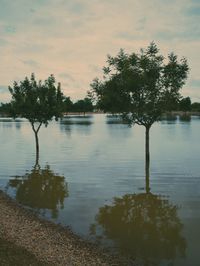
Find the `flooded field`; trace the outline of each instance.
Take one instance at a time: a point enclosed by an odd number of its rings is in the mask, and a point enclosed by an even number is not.
[[[65,118],[57,122],[51,122],[47,128],[42,127],[39,133],[40,145],[40,152],[39,165],[35,165],[35,144],[34,135],[28,121],[21,119],[16,120],[0,118],[0,189],[4,190],[22,204],[48,219],[71,227],[73,231],[85,238],[111,250],[132,258],[142,265],[187,265],[198,266],[200,262],[199,248],[200,244],[200,144],[199,140],[200,124],[200,117],[194,117],[181,119],[177,117],[156,123],[150,131],[150,149],[151,153],[150,176],[149,185],[145,177],[144,162],[144,128],[139,126],[129,127],[117,118],[98,114],[91,116],[76,116]]]

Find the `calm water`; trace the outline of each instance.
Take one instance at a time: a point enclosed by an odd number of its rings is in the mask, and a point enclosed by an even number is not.
[[[76,117],[65,119],[60,122],[51,122],[47,128],[41,128],[40,135],[40,166],[35,166],[35,150],[34,135],[28,122],[24,120],[13,121],[6,119],[0,119],[0,145],[1,149],[0,160],[0,187],[23,204],[33,209],[41,215],[58,223],[70,226],[78,234],[105,247],[109,247],[114,252],[119,252],[136,259],[142,265],[200,265],[200,143],[199,139],[200,127],[200,118],[194,117],[188,121],[175,120],[159,122],[152,127],[150,135],[151,151],[151,170],[150,183],[151,193],[147,193],[145,189],[144,158],[144,128],[137,126],[131,128],[124,124],[119,123],[117,119],[107,117],[103,115],[95,115],[90,117]]]

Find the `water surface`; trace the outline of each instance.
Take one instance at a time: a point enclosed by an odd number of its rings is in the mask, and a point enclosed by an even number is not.
[[[153,125],[150,134],[151,166],[150,173],[150,193],[146,189],[144,163],[144,128],[137,126],[131,128],[117,119],[100,115],[65,118],[61,121],[51,122],[47,128],[42,127],[39,134],[40,142],[40,156],[39,165],[35,166],[35,146],[33,133],[28,121],[20,119],[14,121],[10,119],[0,119],[0,145],[1,149],[0,160],[0,188],[15,198],[22,204],[33,209],[39,214],[55,222],[70,226],[75,232],[83,237],[110,249],[136,259],[142,265],[200,265],[200,256],[199,252],[200,242],[200,165],[199,161],[200,145],[199,139],[200,125],[200,120],[197,116],[190,119],[182,119],[176,118],[160,122]]]

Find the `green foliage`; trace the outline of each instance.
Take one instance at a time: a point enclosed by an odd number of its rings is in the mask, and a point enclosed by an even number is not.
[[[86,97],[87,98],[82,99],[84,100],[79,100],[73,104],[73,109],[71,109],[75,112],[80,112],[84,113],[88,112],[92,112],[94,108],[92,103],[91,99],[90,99]]]
[[[62,115],[63,101],[63,95],[60,86],[60,82],[56,87],[56,82],[53,75],[49,76],[43,83],[41,80],[37,82],[33,73],[30,79],[26,77],[21,83],[14,82],[13,87],[9,87],[9,90],[12,96],[11,106],[12,116],[15,117],[19,116],[27,119],[33,124],[36,122],[43,124],[47,126],[49,121],[54,117],[57,119]]]
[[[70,98],[71,97],[65,97],[63,104],[63,111],[66,112],[71,112],[73,109],[73,103]]]
[[[191,101],[190,97],[184,97],[186,98],[181,99],[179,103],[179,110],[182,111],[190,111],[191,109]]]
[[[92,102],[92,100],[88,97],[83,98],[85,99],[79,100],[74,103],[71,101],[70,97],[65,97],[63,104],[63,111],[68,113],[69,112],[76,112],[81,113],[92,112],[94,108]]]
[[[101,81],[97,78],[93,80],[91,94],[94,95],[97,102],[98,107],[106,112],[117,113],[123,114],[124,119],[128,119],[131,124],[135,123],[149,127],[155,122],[159,120],[163,112],[172,110],[174,105],[176,105],[181,97],[179,91],[184,84],[189,70],[187,62],[185,58],[182,58],[179,62],[177,56],[172,53],[168,55],[167,64],[163,56],[159,54],[159,50],[155,44],[151,43],[145,50],[141,50],[139,54],[133,53],[131,55],[127,54],[121,49],[117,56],[115,57],[108,56],[107,62],[107,66],[103,68],[104,76]]]
[[[0,110],[0,114],[7,115],[7,116],[11,115],[11,103],[1,103]]]
[[[20,83],[14,82],[13,87],[9,87],[9,90],[12,96],[11,105],[11,116],[15,118],[18,117],[22,117],[28,119],[31,124],[33,130],[35,135],[36,147],[36,162],[39,158],[39,146],[38,133],[41,126],[43,123],[46,127],[49,121],[51,121],[54,116],[56,120],[62,116],[63,108],[63,103],[64,97],[61,91],[60,82],[56,87],[56,82],[53,75],[49,76],[43,83],[41,80],[37,82],[33,73],[30,79],[26,78],[22,81]]]
[[[199,102],[195,102],[191,104],[191,110],[195,112],[200,112],[200,103]]]

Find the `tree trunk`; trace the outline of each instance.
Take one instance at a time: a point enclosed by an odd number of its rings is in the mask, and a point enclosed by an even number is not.
[[[150,126],[145,126],[146,131],[145,132],[145,166],[146,182],[146,193],[149,193],[150,191],[150,180],[149,182],[150,176],[150,158],[149,141],[149,136]]]
[[[150,191],[150,161],[146,161],[145,164],[145,176],[146,180],[145,178],[145,183],[146,193],[149,193]]]
[[[35,164],[38,165],[39,163],[39,142],[38,133],[40,128],[42,124],[41,122],[36,130],[36,127],[35,129],[34,122],[31,122],[31,125],[35,135],[36,150],[36,160]]]
[[[34,131],[35,136],[36,148],[36,160],[35,164],[38,165],[39,163],[39,145],[38,132],[36,131]]]

